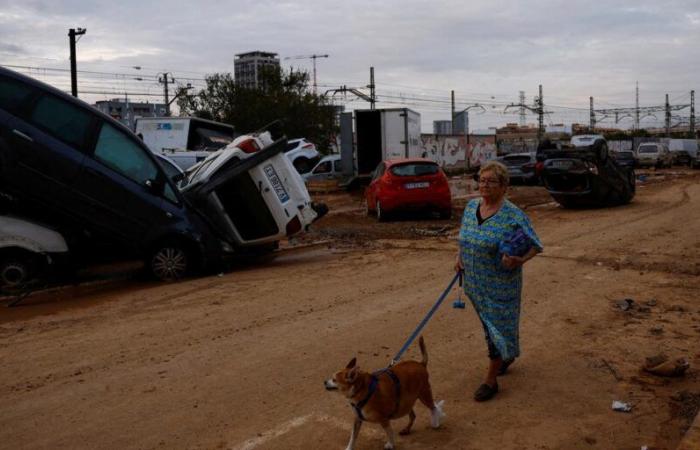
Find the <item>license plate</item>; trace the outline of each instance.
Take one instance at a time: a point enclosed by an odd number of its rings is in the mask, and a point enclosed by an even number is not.
[[[430,182],[418,182],[414,183],[407,183],[403,186],[407,189],[418,189],[425,188],[429,187]]]
[[[264,171],[274,190],[280,202],[284,203],[289,200],[289,196],[281,182],[273,166],[271,165],[267,165],[264,167]]]
[[[568,169],[573,166],[571,161],[562,160],[564,161],[558,161],[554,160],[556,161],[551,161],[551,167],[559,169]]]

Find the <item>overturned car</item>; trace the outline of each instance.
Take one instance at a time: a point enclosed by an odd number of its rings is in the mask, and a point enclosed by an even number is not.
[[[31,78],[0,67],[0,214],[40,224],[57,233],[65,240],[71,265],[80,266],[88,263],[140,258],[157,278],[164,280],[177,279],[197,269],[214,269],[229,255],[273,249],[279,240],[307,230],[310,224],[327,210],[324,205],[313,205],[302,179],[283,152],[286,147],[286,138],[275,139],[266,131],[240,137],[225,148],[212,154],[185,174],[166,170],[163,164],[133,132],[114,119],[63,92]],[[14,285],[21,285],[20,272],[14,269],[8,272]],[[6,252],[0,248],[0,261],[4,261]]]
[[[635,195],[635,174],[633,168],[620,165],[614,158],[610,157],[606,140],[600,135],[583,135],[572,137],[570,143],[554,143],[548,140],[543,141],[538,147],[537,160],[543,163],[542,177],[545,187],[553,198],[564,207],[613,206],[629,203]]]

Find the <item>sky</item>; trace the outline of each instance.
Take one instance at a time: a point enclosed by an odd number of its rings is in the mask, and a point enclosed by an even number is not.
[[[547,124],[589,123],[589,97],[594,97],[595,109],[635,107],[635,87],[638,82],[640,106],[663,106],[667,93],[672,105],[690,105],[690,91],[700,87],[700,0],[610,0],[606,2],[543,0],[501,1],[497,0],[369,1],[307,0],[303,1],[156,1],[0,0],[0,64],[70,91],[68,28],[86,28],[77,45],[79,96],[89,102],[127,96],[129,100],[162,101],[163,87],[156,82],[159,73],[170,72],[178,83],[191,83],[196,89],[203,87],[206,74],[233,71],[234,54],[257,50],[278,53],[283,67],[312,71],[312,59],[294,57],[326,54],[330,57],[317,59],[318,93],[346,85],[368,92],[369,68],[374,66],[378,108],[407,107],[421,113],[423,132],[432,132],[432,121],[450,119],[450,94],[454,90],[457,111],[478,104],[470,110],[470,128],[475,129],[520,122],[519,109],[506,106],[519,102],[519,91],[525,91],[525,105],[532,106],[542,84]],[[368,108],[370,104],[350,94],[332,96],[333,101],[350,109]],[[643,117],[641,126],[662,126],[663,112]],[[689,106],[674,112],[674,124],[689,118]],[[633,125],[632,118],[622,116],[616,125],[625,129]],[[615,126],[615,118],[599,116],[599,125]],[[537,116],[527,112],[526,123],[536,124]]]

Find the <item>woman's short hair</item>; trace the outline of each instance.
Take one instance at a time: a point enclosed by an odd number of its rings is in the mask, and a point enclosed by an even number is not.
[[[509,175],[508,170],[505,165],[497,161],[492,160],[485,163],[481,166],[479,172],[479,177],[485,172],[493,172],[497,177],[499,181],[502,186],[509,186]]]

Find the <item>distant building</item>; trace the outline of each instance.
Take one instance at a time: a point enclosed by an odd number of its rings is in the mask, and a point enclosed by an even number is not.
[[[433,134],[438,135],[452,135],[452,121],[448,120],[437,120],[433,122]]]
[[[96,102],[93,106],[100,111],[118,120],[132,130],[135,130],[135,120],[139,117],[155,117],[164,116],[166,111],[165,104],[156,103],[130,102],[126,99],[117,98],[110,100]]]
[[[261,72],[264,67],[272,67],[278,69],[280,68],[280,61],[277,53],[273,53],[258,51],[247,52],[235,55],[234,64],[234,78],[237,85],[247,88],[255,89],[263,87],[261,77]]]
[[[454,123],[452,131],[454,135],[465,135],[469,133],[469,118],[468,111],[462,111],[454,115]]]

